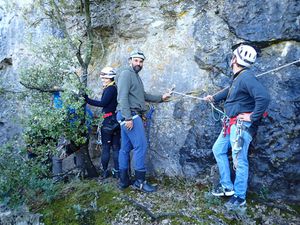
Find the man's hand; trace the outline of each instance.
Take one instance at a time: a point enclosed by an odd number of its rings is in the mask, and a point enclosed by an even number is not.
[[[214,99],[212,95],[208,95],[202,99],[206,100],[204,101],[214,102]]]
[[[251,122],[251,118],[250,117],[252,113],[242,113],[238,115],[237,118],[238,119],[242,120],[240,121]]]
[[[166,93],[165,92],[162,96],[162,100],[164,101],[167,101],[171,98],[172,92],[170,91]]]
[[[129,130],[131,130],[133,127],[133,120],[127,120],[129,121],[125,121],[125,127]]]
[[[162,99],[163,101],[167,101],[170,100],[171,97],[173,93],[174,88],[175,90],[175,86],[174,84],[172,88],[167,91],[169,92],[167,92],[162,95]]]

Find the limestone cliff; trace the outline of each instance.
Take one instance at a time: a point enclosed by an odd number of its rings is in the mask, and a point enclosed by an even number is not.
[[[226,85],[230,77],[229,62],[233,46],[242,42],[248,42],[260,49],[259,56],[254,68],[258,74],[300,59],[300,3],[296,0],[251,1],[213,0],[189,1],[151,0],[101,1],[93,1],[92,10],[93,27],[105,49],[104,57],[95,61],[94,68],[100,68],[106,65],[117,67],[127,63],[128,53],[134,48],[141,48],[147,56],[141,75],[147,91],[161,93],[176,84],[176,91],[186,93],[193,91],[199,96],[213,93]],[[264,121],[258,132],[255,148],[249,155],[250,168],[249,191],[267,191],[269,198],[299,202],[300,190],[299,182],[300,172],[299,162],[300,158],[300,116],[300,77],[299,63],[262,76],[259,79],[268,90],[272,98],[268,111],[269,115]],[[172,102],[154,105],[155,111],[150,131],[150,141],[148,167],[154,173],[165,174],[169,176],[182,176],[205,182],[209,181],[215,163],[211,148],[221,128],[221,123],[213,120],[210,106],[202,101],[175,96]],[[0,63],[1,87],[8,83],[18,91],[18,68],[24,59],[25,45],[24,35],[30,31],[36,39],[45,32],[56,34],[49,24],[28,28],[19,14],[10,15],[1,7],[0,12]],[[22,102],[13,103],[6,100],[5,96],[1,95],[0,131],[1,143],[4,143],[21,131],[19,125],[11,118],[21,118],[19,110]],[[90,73],[89,86],[99,95],[98,79],[95,73]],[[74,20],[74,33],[77,28],[76,20]],[[15,10],[21,10],[22,6]]]

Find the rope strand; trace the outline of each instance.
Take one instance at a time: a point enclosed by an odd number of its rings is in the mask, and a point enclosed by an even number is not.
[[[219,121],[221,118],[221,117],[220,115],[218,119],[216,119],[216,117],[214,115],[214,110],[218,112],[218,113],[224,117],[226,117],[226,114],[222,111],[216,107],[215,106],[212,102],[208,102],[210,105],[212,109],[212,114],[215,121]],[[186,97],[197,99],[203,101],[205,101],[204,98],[194,96],[182,93],[176,91],[172,91],[172,93],[173,93]]]
[[[201,100],[205,101],[204,100],[204,98],[202,98],[190,95],[182,93],[176,91],[172,91],[172,93],[173,93],[187,97],[196,99]]]
[[[290,63],[288,63],[276,68],[262,73],[257,75],[256,77],[260,77],[261,76],[269,73],[274,72],[281,69],[286,67],[297,63],[300,62],[300,59],[297,60]]]
[[[281,69],[297,63],[300,62],[300,59],[297,60],[289,63],[288,63],[268,71],[259,74],[255,77],[259,77],[266,74],[274,72]],[[204,98],[200,97],[193,96],[188,94],[180,93],[182,92],[173,91],[174,88],[172,88],[172,93],[180,95],[186,97],[197,99],[203,101],[205,101]],[[216,119],[213,113],[214,113],[214,109],[216,111],[225,117],[226,117],[226,114],[222,111],[216,107],[215,106],[212,102],[209,102],[210,105],[212,109],[213,118],[216,120]]]

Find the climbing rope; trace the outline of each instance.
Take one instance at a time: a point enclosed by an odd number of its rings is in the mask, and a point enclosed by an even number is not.
[[[266,74],[277,71],[281,69],[297,63],[300,62],[300,59],[297,60],[290,63],[288,63],[276,68],[262,73],[257,75],[256,77],[259,77]]]
[[[204,98],[202,98],[190,95],[182,93],[176,91],[172,91],[172,93],[173,93],[183,96],[192,98],[205,101]]]
[[[223,119],[224,117],[225,119],[226,115],[223,111],[219,109],[211,102],[208,103],[210,104],[212,111],[212,116],[215,121],[219,121],[223,115]],[[297,60],[289,63],[288,63],[268,71],[259,74],[255,77],[259,77],[266,74],[274,72],[289,66],[297,63],[300,62],[300,59]],[[173,88],[171,89],[172,93],[180,95],[186,97],[193,98],[198,100],[205,101],[205,99],[201,97],[191,96],[193,95],[185,94],[180,92],[174,91],[175,86],[173,84]],[[219,114],[218,118],[216,118],[214,113],[216,110]]]
[[[212,116],[215,121],[220,121],[221,117],[226,117],[226,114],[221,110],[216,107],[212,102],[207,102],[210,104],[212,111]],[[205,101],[205,99],[203,98],[190,95],[182,93],[176,91],[172,91],[172,93],[187,97],[192,98],[203,101]],[[218,113],[218,118],[215,117],[215,111],[219,112]]]

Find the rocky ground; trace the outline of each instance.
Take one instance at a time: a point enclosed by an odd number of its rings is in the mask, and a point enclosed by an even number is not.
[[[49,204],[33,204],[32,211],[43,215],[41,221],[46,224],[86,224],[90,225],[95,224],[131,225],[136,224],[204,224],[290,224],[299,224],[300,220],[299,213],[299,207],[291,206],[278,202],[270,202],[263,198],[265,196],[252,194],[248,197],[247,204],[247,208],[237,211],[227,211],[224,206],[227,198],[216,198],[210,194],[210,187],[175,178],[171,180],[166,178],[153,181],[159,186],[157,193],[146,194],[130,188],[124,191],[117,190],[117,183],[115,179],[110,178],[105,180],[98,180],[73,182],[68,184],[62,184],[60,197],[55,201]]]

